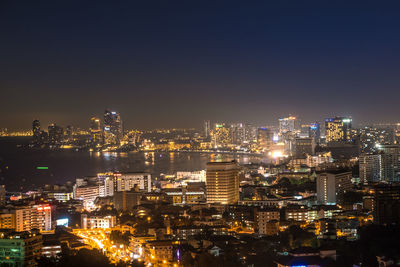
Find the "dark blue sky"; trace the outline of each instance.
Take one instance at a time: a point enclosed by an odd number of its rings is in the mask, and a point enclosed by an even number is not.
[[[306,122],[334,115],[352,115],[355,122],[400,122],[400,33],[400,6],[392,2],[381,2],[323,1],[164,1],[78,1],[1,1],[0,7],[0,89],[2,93],[0,109],[0,127],[29,128],[32,120],[38,118],[45,127],[50,122],[87,127],[91,115],[100,115],[107,106],[120,112],[127,128],[185,127],[199,127],[204,119],[224,121],[246,121],[267,124],[273,123],[281,116],[296,114]]]

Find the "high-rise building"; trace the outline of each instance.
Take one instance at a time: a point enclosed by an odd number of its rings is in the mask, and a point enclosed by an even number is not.
[[[260,149],[265,152],[268,152],[271,148],[273,144],[273,136],[274,134],[270,129],[262,127],[260,128],[258,128],[257,137],[257,144]]]
[[[382,157],[381,164],[381,180],[388,182],[393,182],[400,181],[400,167],[399,160],[400,146],[398,145],[378,145],[378,151],[381,152],[381,159]]]
[[[105,142],[106,144],[119,145],[123,137],[123,132],[122,121],[119,113],[117,112],[106,109],[104,115],[104,134]]]
[[[333,118],[327,118],[325,121],[325,130],[326,140],[328,144],[338,142],[342,142],[342,143],[351,141],[352,137],[351,131],[352,125],[352,121],[351,117],[335,117]]]
[[[92,117],[90,121],[90,134],[91,142],[97,144],[102,143],[103,135],[102,137],[101,124],[100,119],[95,117]]]
[[[94,208],[94,202],[97,197],[102,197],[106,196],[105,193],[105,185],[100,183],[98,184],[94,184],[80,185],[76,183],[73,190],[75,200],[76,199],[83,200],[83,204],[86,209],[90,209]]]
[[[6,192],[5,185],[0,185],[0,206],[4,206],[6,203]]]
[[[0,266],[24,266],[26,267],[37,266],[37,261],[41,256],[42,245],[43,243],[41,234],[29,232],[16,232],[2,231],[0,234]]]
[[[361,182],[366,184],[370,182],[375,182],[380,181],[381,177],[382,158],[381,154],[363,153],[359,156],[359,170],[360,180]]]
[[[41,231],[49,231],[52,229],[51,222],[51,206],[46,204],[41,204],[39,205],[35,205],[27,207],[19,207],[15,209],[15,218],[16,222],[15,224],[17,232],[24,231],[30,231],[33,229],[37,229]]]
[[[110,216],[112,215],[104,216],[89,216],[86,214],[81,214],[81,228],[84,229],[105,229],[112,228],[116,226],[116,216]]]
[[[392,184],[388,185],[380,184],[374,188],[375,192],[374,197],[374,222],[378,224],[395,224],[393,223],[399,224],[400,220],[400,184]]]
[[[314,138],[316,144],[320,143],[321,134],[320,133],[320,123],[318,122],[313,122],[315,123],[311,123],[309,129],[309,137]]]
[[[39,120],[34,120],[32,124],[32,128],[33,134],[34,142],[38,142],[40,141],[41,133],[41,128]]]
[[[279,129],[280,133],[292,132],[296,130],[296,117],[292,116],[288,117],[279,119]]]
[[[138,173],[133,172],[129,173],[110,172],[108,173],[99,173],[98,178],[101,183],[104,184],[105,189],[105,196],[112,196],[116,192],[125,191],[129,191],[136,187],[140,190],[147,192],[151,192],[151,174],[147,173],[137,172]]]
[[[204,121],[204,136],[205,138],[209,138],[210,137],[211,125],[210,121],[209,120],[205,120],[207,121]]]
[[[230,127],[226,126],[225,123],[216,123],[213,132],[213,139],[214,147],[228,147],[232,142],[232,138],[231,131]]]
[[[246,139],[245,140],[246,136],[245,125],[242,123],[234,123],[232,124],[231,125],[232,143],[236,145],[240,145],[244,143]]]
[[[256,140],[257,138],[257,127],[256,127],[252,125],[247,123],[245,126],[245,141],[249,142],[249,143]]]
[[[317,185],[317,200],[319,204],[329,205],[333,205],[337,203],[341,200],[341,196],[346,192],[352,188],[351,177],[352,179],[352,172],[344,170],[335,170],[333,171],[329,171],[323,172],[318,174],[316,179]]]
[[[74,131],[73,126],[69,125],[66,126],[65,135],[65,139],[69,142],[73,141],[73,133]]]
[[[236,161],[231,161],[227,162],[208,162],[206,169],[206,185],[207,203],[234,204],[239,200],[239,175],[238,166]]]
[[[59,145],[62,143],[64,136],[63,128],[55,124],[50,124],[48,127],[49,143],[52,145]]]
[[[360,131],[358,132],[360,141],[361,149],[362,152],[369,153],[373,153],[379,151],[378,147],[381,145],[387,145],[394,144],[395,137],[394,130],[392,129],[384,129],[373,127],[364,127],[358,130]]]
[[[296,138],[295,141],[294,154],[295,158],[306,158],[306,155],[314,155],[315,151],[315,143],[314,138],[309,137],[307,138]]]

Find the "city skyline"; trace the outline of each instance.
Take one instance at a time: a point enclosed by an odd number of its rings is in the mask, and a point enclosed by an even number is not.
[[[23,129],[34,119],[39,119],[45,123],[57,122],[62,125],[88,126],[87,119],[99,113],[104,106],[120,112],[126,120],[126,127],[143,129],[177,127],[182,128],[198,127],[205,118],[215,121],[247,121],[261,124],[275,122],[276,118],[296,113],[306,122],[336,115],[352,115],[356,122],[397,122],[399,109],[396,100],[399,96],[397,71],[400,55],[397,48],[400,43],[400,38],[394,33],[400,24],[397,5],[388,3],[380,6],[364,3],[362,7],[354,3],[313,3],[303,4],[291,2],[276,4],[266,3],[243,6],[234,3],[160,3],[156,9],[149,3],[127,3],[116,5],[100,1],[94,6],[82,3],[12,3],[3,3],[1,20],[3,24],[0,51],[2,58],[0,85],[5,101],[1,106],[0,128]]]
[[[133,128],[127,127],[125,126],[126,124],[131,125],[129,122],[129,118],[127,119],[119,112],[114,110],[112,111],[120,113],[123,120],[123,130],[141,130],[148,131],[160,129],[195,129],[201,132],[204,130],[204,123],[208,121],[214,126],[219,123],[226,123],[229,125],[233,125],[239,123],[247,124],[253,127],[264,127],[278,129],[279,125],[280,119],[292,116],[294,114],[289,114],[278,117],[273,120],[261,122],[255,122],[251,120],[234,121],[212,120],[205,118],[202,120],[194,122],[193,125],[187,127],[171,126],[159,127],[156,125],[153,127],[142,128],[133,126]],[[388,127],[393,127],[399,125],[399,121],[390,122],[386,121],[373,122],[369,121],[362,122],[354,120],[353,116],[337,114],[327,117],[321,117],[315,120],[306,120],[296,115],[296,128],[300,129],[301,125],[306,125],[318,123],[324,125],[325,120],[337,117],[349,117],[353,119],[353,127],[357,128],[362,127],[379,127],[383,128]],[[43,120],[40,118],[35,118],[33,121],[40,121],[42,127],[46,128],[52,125],[64,126],[71,126],[75,129],[86,130],[90,130],[91,126],[91,119],[100,119],[101,125],[104,126],[103,115],[99,113],[87,118],[87,122],[86,125],[78,125],[74,122],[70,120],[65,120],[70,123],[60,123],[60,120]],[[2,127],[0,124],[0,129],[5,130],[5,129],[9,132],[28,131],[32,129],[32,120],[30,123],[20,128],[14,128]],[[112,110],[107,108],[106,110]]]

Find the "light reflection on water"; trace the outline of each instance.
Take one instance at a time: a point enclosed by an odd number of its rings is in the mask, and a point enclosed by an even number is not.
[[[35,187],[47,184],[63,183],[74,180],[78,177],[93,176],[100,172],[110,171],[133,172],[139,172],[143,171],[152,173],[154,177],[159,177],[160,173],[171,174],[177,171],[196,171],[205,169],[206,163],[209,161],[231,160],[236,159],[241,163],[260,162],[259,158],[254,156],[221,154],[195,153],[179,152],[180,153],[160,152],[108,152],[68,151],[49,151],[18,149],[12,144],[6,146],[0,142],[0,179],[10,191],[23,189]],[[36,166],[48,166],[49,170],[37,170]],[[3,166],[9,167],[5,170]]]

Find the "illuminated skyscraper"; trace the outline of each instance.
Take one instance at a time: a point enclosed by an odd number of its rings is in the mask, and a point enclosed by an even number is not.
[[[257,139],[257,127],[256,127],[252,125],[247,123],[245,126],[245,141],[249,142],[253,141]]]
[[[232,142],[231,130],[229,126],[228,128],[224,123],[216,123],[213,132],[213,137],[214,147],[228,147]]]
[[[334,142],[347,142],[351,141],[352,137],[351,135],[352,121],[351,117],[337,117],[333,118],[328,118],[325,120],[326,140],[328,144]]]
[[[279,119],[279,129],[280,133],[292,132],[295,131],[296,127],[296,117],[292,116],[285,118],[283,118]]]
[[[41,129],[39,120],[34,120],[32,124],[33,140],[33,141],[35,145],[39,145],[41,142]]]
[[[41,129],[39,120],[34,120],[32,124],[32,128],[33,134],[34,137],[38,136],[39,138],[41,130]]]
[[[209,120],[205,120],[207,121],[204,121],[204,136],[205,138],[209,138],[210,137],[211,125]]]
[[[400,167],[399,160],[400,146],[398,145],[379,145],[378,148],[381,155],[382,160],[381,161],[381,168],[380,172],[381,180],[388,182],[393,182],[400,181]]]
[[[239,183],[238,166],[235,160],[230,162],[211,162],[207,163],[206,172],[206,183],[207,203],[234,204],[239,200]]]
[[[123,135],[122,121],[119,113],[117,112],[106,109],[104,115],[104,135],[106,144],[112,144],[117,145],[121,142]]]
[[[360,180],[361,182],[366,184],[369,182],[376,182],[380,181],[381,177],[382,156],[381,154],[363,153],[359,156],[359,172]]]
[[[316,144],[318,144],[320,141],[321,136],[320,131],[320,124],[319,122],[315,122],[310,124],[309,133],[309,137],[313,138]]]
[[[95,117],[92,117],[90,123],[90,128],[91,142],[94,143],[101,143],[102,141],[102,135],[100,119]]]
[[[336,170],[334,171],[330,171],[319,173],[316,179],[317,189],[317,200],[319,204],[329,205],[338,203],[341,198],[343,194],[352,188],[351,177],[352,179],[352,172],[343,170]]]
[[[232,124],[231,125],[232,143],[236,145],[241,145],[246,139],[246,134],[245,125],[242,123],[234,123]]]
[[[51,124],[48,126],[48,130],[49,142],[51,145],[59,145],[62,143],[64,135],[63,128],[55,124]]]
[[[260,128],[258,128],[257,135],[257,144],[260,149],[265,152],[269,151],[271,148],[273,144],[273,132],[269,129],[262,127]]]

